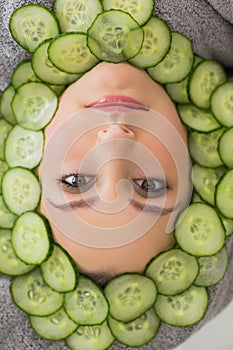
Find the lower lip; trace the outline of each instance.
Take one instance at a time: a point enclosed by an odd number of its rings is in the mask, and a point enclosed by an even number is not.
[[[86,107],[88,107],[102,109],[110,111],[117,110],[123,111],[135,109],[144,110],[148,110],[148,108],[140,102],[134,99],[127,96],[115,95],[110,95],[108,96],[104,96],[86,105]]]

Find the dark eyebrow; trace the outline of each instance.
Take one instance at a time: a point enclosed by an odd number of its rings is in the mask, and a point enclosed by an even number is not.
[[[148,213],[152,213],[162,215],[167,215],[177,209],[178,205],[172,207],[166,208],[162,208],[158,206],[149,204],[144,204],[137,201],[133,199],[131,199],[129,204],[138,210],[147,212]],[[65,204],[58,205],[49,200],[50,203],[56,208],[66,211],[72,210],[80,208],[88,208],[97,201],[98,201],[98,197],[92,197],[87,200],[87,201],[83,199],[73,201],[65,203]]]

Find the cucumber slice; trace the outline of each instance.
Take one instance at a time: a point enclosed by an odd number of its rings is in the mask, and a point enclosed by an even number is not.
[[[11,284],[11,293],[13,300],[18,307],[25,312],[31,315],[40,316],[47,316],[53,314],[61,308],[63,301],[63,294],[54,291],[46,285],[41,276],[39,268],[37,268],[27,274],[20,276],[14,278]]]
[[[13,111],[11,105],[13,98],[15,94],[15,90],[12,85],[9,85],[4,91],[1,97],[0,112],[2,116],[6,121],[12,125],[14,125],[16,122],[15,115],[14,117]]]
[[[94,22],[92,24],[87,33],[87,43],[90,50],[98,59],[115,63],[118,63],[132,58],[137,55],[143,43],[144,34],[143,30],[133,18],[127,13],[117,10],[109,10],[98,15]]]
[[[12,128],[12,125],[11,125],[6,121],[4,119],[0,119],[0,158],[1,160],[5,160],[5,141],[9,133]]]
[[[154,311],[152,307],[148,311],[137,319],[128,323],[120,322],[109,316],[108,321],[111,331],[117,340],[121,343],[127,346],[132,347],[140,347],[149,343],[156,335],[159,329],[160,325],[160,321]]]
[[[44,84],[39,82],[30,82],[21,86],[20,86],[15,95],[12,102],[12,107],[16,118],[19,124],[24,128],[32,130],[37,131],[45,127],[50,121],[53,117],[57,109],[58,103],[57,96],[53,90]]]
[[[110,306],[110,312],[111,316],[117,320],[124,322],[129,322],[141,316],[152,306],[156,299],[157,294],[157,290],[154,282],[149,278],[139,274],[133,273],[131,274],[126,274],[120,275],[114,278],[109,282],[105,288],[105,294]]]
[[[181,294],[174,296],[167,296],[159,295],[155,304],[155,311],[159,318],[164,322],[173,326],[180,327],[184,327],[193,325],[200,321],[204,316],[207,310],[208,306],[208,294],[206,288],[202,287],[197,287],[193,286],[188,290]]]
[[[179,104],[177,107],[178,112],[181,119],[184,124],[194,130],[202,132],[210,132],[219,129],[221,126],[210,111],[198,108],[191,104],[187,104],[183,105]]]
[[[70,74],[63,72],[55,67],[49,59],[48,54],[48,48],[52,40],[48,40],[39,45],[39,46],[35,51],[32,58],[32,66],[35,73],[39,79],[48,84],[61,85],[68,85],[72,83],[80,78],[80,74]]]
[[[182,213],[175,229],[175,235],[177,242],[181,248],[188,253],[192,255],[199,256],[208,256],[213,255],[217,253],[221,250],[225,243],[225,231],[223,227],[222,223],[218,215],[214,209],[210,206],[206,204],[200,203],[192,204]]]
[[[13,276],[25,274],[35,268],[35,266],[26,264],[17,258],[17,257],[13,249],[11,241],[11,232],[10,230],[6,230],[0,229],[0,273],[9,275]]]
[[[215,203],[215,192],[216,186],[218,182],[225,172],[227,170],[223,167],[215,168],[206,168],[202,167],[197,164],[194,164],[192,170],[192,182],[194,186],[195,189],[201,198],[209,204],[213,205],[214,207]]]
[[[226,232],[226,236],[229,237],[233,234],[233,219],[231,219],[225,218],[221,213],[219,214],[221,219]]]
[[[43,41],[47,39],[55,36],[59,34],[59,27],[58,22],[54,14],[47,8],[40,5],[30,4],[28,5],[22,6],[15,10],[11,17],[9,26],[12,36],[17,43],[26,50],[32,53],[39,44]]]
[[[172,39],[170,51],[168,53],[165,57],[164,60],[154,67],[148,68],[147,71],[150,76],[156,81],[163,84],[170,83],[180,82],[188,75],[192,68],[194,60],[194,56],[192,48],[192,44],[191,41],[180,33],[176,32],[172,32]]]
[[[66,339],[66,343],[71,350],[100,350],[109,349],[115,340],[110,330],[106,321],[100,325],[90,326],[79,326],[76,332]]]
[[[216,88],[211,97],[210,103],[210,107],[214,115],[221,124],[229,128],[233,126],[233,82],[226,82]]]
[[[70,0],[66,1],[62,0],[55,0],[54,7],[54,11],[59,21],[60,26],[62,32],[69,32],[73,31],[86,33],[91,24],[99,13],[103,11],[103,8],[100,0]]]
[[[228,170],[225,174],[221,179],[218,184],[216,190],[216,197],[215,199],[217,208],[218,208],[222,215],[226,217],[226,218],[233,219],[233,170]]]
[[[34,212],[25,212],[17,219],[14,225],[12,232],[12,244],[15,252],[18,258],[24,262],[28,264],[40,264],[47,258],[50,253],[50,245],[51,235],[49,227],[47,220],[40,215]]]
[[[53,340],[55,341],[64,339],[68,337],[72,334],[77,330],[78,325],[71,320],[66,313],[63,308],[55,313],[49,316],[39,317],[41,316],[29,316],[30,323],[35,332],[41,337],[48,340]]]
[[[44,141],[44,136],[42,131],[35,131],[27,130],[16,124],[10,132],[7,138],[5,145],[5,159],[10,167],[14,167],[19,166],[31,169],[35,168],[40,162],[41,158],[42,160]]]
[[[12,228],[17,217],[17,216],[13,214],[13,213],[9,211],[4,202],[2,196],[0,196],[0,228],[4,228],[8,229]]]
[[[210,105],[210,99],[211,95],[216,88],[216,87],[225,82],[227,78],[224,69],[221,64],[214,60],[205,60],[196,66],[190,78],[189,87],[189,94],[190,98],[195,105],[200,108],[208,109]]]
[[[143,28],[144,32],[144,39],[142,47],[137,55],[133,59],[129,60],[129,63],[139,68],[146,68],[154,66],[160,62],[165,56],[168,52],[170,48],[171,42],[171,32],[169,28],[166,23],[157,17],[152,17],[146,24]]]
[[[12,84],[15,90],[16,89],[17,89],[22,85],[29,82],[33,81],[37,81],[39,80],[34,73],[33,69],[32,68],[31,60],[26,60],[22,62],[15,68],[15,69],[12,76]]]
[[[95,66],[99,61],[96,57],[92,54],[87,46],[87,38],[86,34],[82,33],[66,33],[68,34],[63,34],[51,41],[48,50],[48,54],[49,58],[53,65],[62,71],[72,74],[80,74],[85,72],[89,70]]]
[[[233,127],[224,132],[219,139],[218,150],[220,157],[224,163],[228,168],[233,168],[233,156],[232,158],[233,150],[233,142],[232,144],[233,136]]]
[[[16,168],[11,168],[6,171],[2,179],[2,194],[6,205],[12,213],[19,215],[24,212],[36,209],[40,201],[41,189],[38,179],[32,172],[26,169],[18,167],[14,167]]]
[[[73,292],[69,292],[65,294],[65,299],[64,306],[67,313],[72,320],[77,323],[83,325],[92,325],[101,324],[107,317],[109,307],[107,302],[100,288],[92,281],[88,278],[80,275],[78,285]]]
[[[224,247],[220,252],[213,256],[208,257],[204,257],[198,258],[198,260],[200,267],[200,271],[198,276],[195,282],[195,285],[205,287],[209,287],[218,283],[224,278],[228,265],[228,256],[227,249]]]
[[[4,161],[0,160],[0,195],[2,192],[2,188],[1,181],[2,183],[2,178],[4,174],[8,169],[9,168],[7,163]]]
[[[51,255],[41,266],[41,270],[42,276],[46,283],[54,290],[58,292],[66,292],[74,290],[77,284],[78,280],[78,270],[75,264],[69,255],[59,246],[55,244],[53,248],[53,251]]]
[[[169,83],[165,85],[165,88],[170,97],[175,103],[184,104],[189,103],[188,90],[188,84],[189,78],[187,77],[178,83]]]
[[[188,289],[195,280],[197,276],[199,271],[199,267],[196,258],[187,254],[179,249],[173,249],[162,253],[155,257],[149,264],[145,272],[147,276],[154,280],[158,289],[158,294],[169,295],[173,295],[178,294]]]
[[[213,131],[209,133],[202,133],[194,131],[189,134],[189,139],[188,141],[190,154],[194,161],[201,166],[206,167],[216,168],[224,165],[219,155],[218,150],[218,143],[221,136],[225,130],[224,128],[220,128],[219,130]]]
[[[125,12],[130,14],[141,26],[147,22],[150,18],[152,15],[154,7],[154,1],[152,0],[136,0],[138,1],[132,0],[103,0],[103,4],[104,10],[109,10],[113,9],[117,10],[121,10]]]

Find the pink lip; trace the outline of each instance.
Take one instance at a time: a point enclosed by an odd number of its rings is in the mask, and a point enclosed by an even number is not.
[[[86,107],[110,109],[122,109],[120,110],[127,109],[133,109],[148,110],[148,108],[140,102],[130,97],[121,95],[107,95],[109,96],[105,96],[101,97],[94,101],[86,105]]]

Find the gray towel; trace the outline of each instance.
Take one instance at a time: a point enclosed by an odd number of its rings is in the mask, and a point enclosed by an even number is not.
[[[166,20],[172,30],[180,31],[187,36],[193,39],[195,52],[205,58],[212,58],[217,59],[225,65],[227,69],[233,68],[233,0],[224,0],[220,2],[217,0],[210,1],[198,0],[184,1],[186,0],[155,0],[155,14]],[[33,331],[29,324],[27,316],[16,307],[12,302],[9,290],[10,278],[5,276],[0,276],[0,350],[40,350],[44,349],[51,350],[68,350],[64,342],[51,342],[40,339]],[[185,328],[177,328],[162,324],[156,339],[150,344],[139,349],[154,350],[168,350],[175,347],[184,341],[192,334],[196,331],[206,322],[217,314],[229,303],[233,296],[233,237],[228,240],[228,247],[230,256],[228,273],[222,282],[214,287],[210,288],[210,303],[207,315],[200,323],[194,326]],[[8,25],[9,17],[15,8],[27,3],[39,3],[51,8],[54,1],[45,0],[43,1],[30,0],[0,0],[0,91],[10,84],[10,80],[14,67],[24,58],[29,57],[12,39],[8,30]],[[111,348],[111,350],[130,349],[116,343]]]

